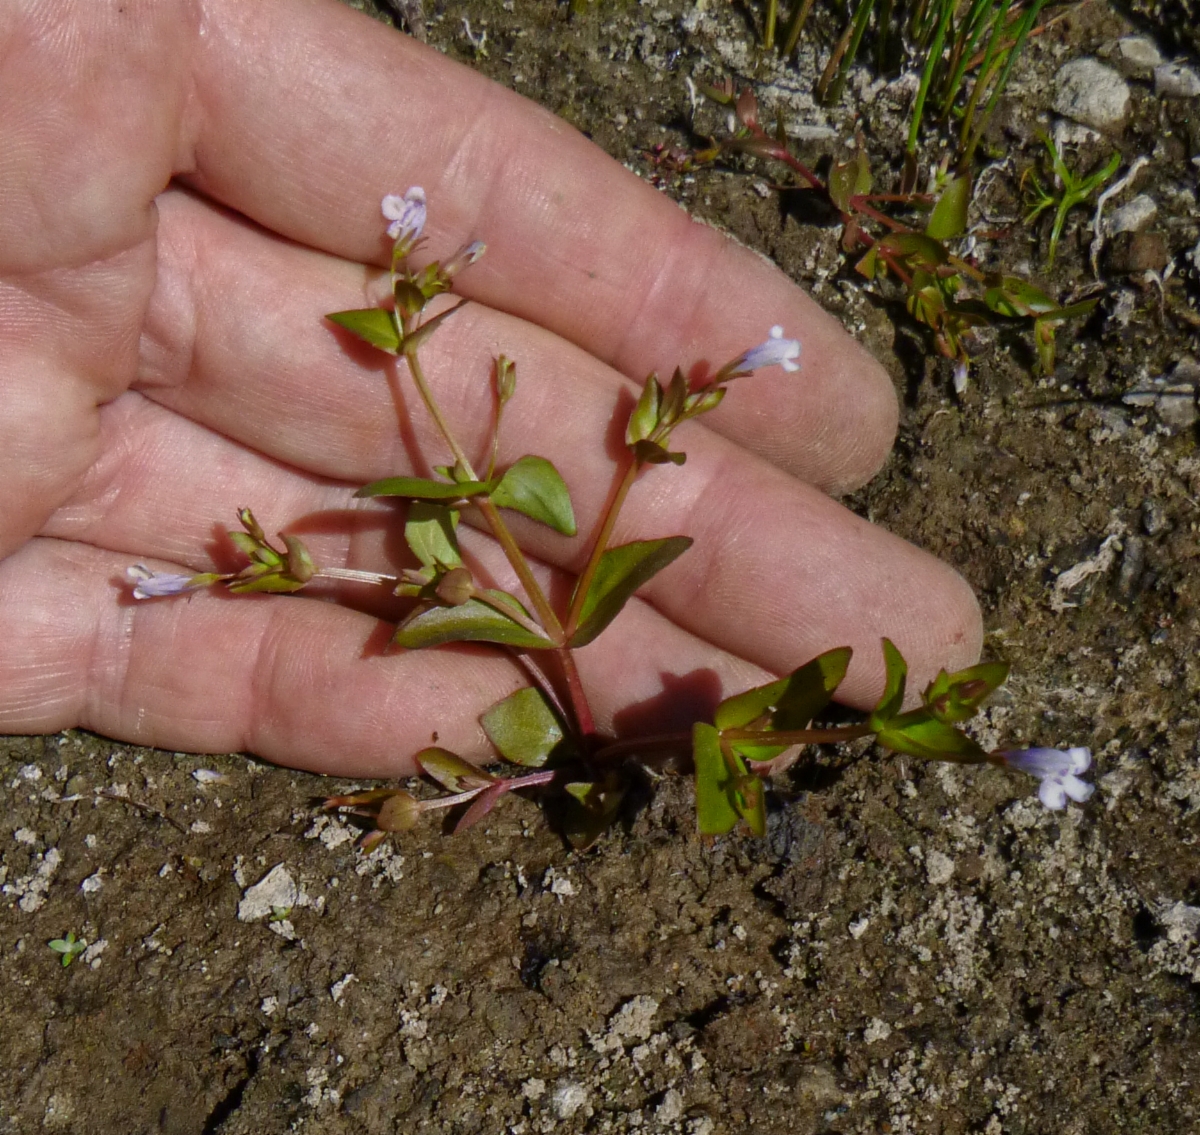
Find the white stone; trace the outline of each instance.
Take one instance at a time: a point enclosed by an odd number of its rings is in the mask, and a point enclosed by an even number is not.
[[[35,832],[25,827],[22,827],[13,832],[13,837],[19,844],[31,845],[36,842],[37,836]]]
[[[684,1100],[682,1095],[676,1088],[669,1088],[664,1094],[662,1101],[655,1110],[655,1118],[658,1123],[664,1125],[673,1124],[682,1118],[684,1111]]]
[[[1167,98],[1191,98],[1200,95],[1200,76],[1193,68],[1177,63],[1168,63],[1154,68],[1155,94]]]
[[[1131,201],[1115,210],[1108,219],[1107,227],[1110,234],[1114,235],[1126,232],[1136,232],[1144,228],[1156,216],[1157,208],[1154,199],[1145,194],[1141,194]]]
[[[532,1100],[538,1100],[546,1093],[546,1083],[543,1079],[537,1078],[532,1078],[522,1083],[522,1094],[525,1099]]]
[[[1059,114],[1088,126],[1101,130],[1112,128],[1122,124],[1128,113],[1130,101],[1130,88],[1124,79],[1115,71],[1091,57],[1084,57],[1067,62],[1055,76],[1053,109]]]
[[[228,778],[221,773],[215,770],[207,769],[195,769],[191,774],[194,780],[203,785],[212,784],[223,784],[228,783]]]
[[[940,851],[932,850],[927,854],[925,862],[928,881],[931,885],[942,886],[948,883],[954,875],[955,863],[953,859]]]
[[[1154,40],[1146,36],[1127,36],[1119,40],[1116,46],[1117,54],[1122,61],[1140,72],[1148,73],[1163,63],[1163,58]]]
[[[653,1019],[659,1008],[659,1002],[648,995],[638,995],[622,1005],[609,1021],[610,1032],[621,1038],[644,1040],[648,1038],[653,1030]]]
[[[237,916],[240,921],[247,922],[255,921],[268,917],[277,910],[289,910],[295,906],[299,897],[299,888],[284,864],[280,862],[263,879],[246,890],[238,906]]]
[[[551,1098],[551,1106],[558,1118],[562,1120],[569,1120],[587,1103],[588,1095],[586,1088],[578,1082],[572,1080],[561,1083],[555,1090]]]
[[[358,980],[353,972],[348,972],[340,979],[332,984],[329,990],[331,998],[335,1004],[340,1003],[346,991],[350,984]]]
[[[103,884],[102,874],[99,870],[81,881],[80,890],[87,894],[91,894],[100,890]]]
[[[863,1034],[865,1043],[870,1044],[887,1039],[892,1034],[892,1028],[888,1023],[878,1018],[873,1018],[866,1027]]]

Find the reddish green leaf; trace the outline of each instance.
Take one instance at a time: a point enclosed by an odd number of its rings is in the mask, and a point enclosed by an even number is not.
[[[692,538],[677,536],[657,540],[639,541],[609,549],[603,555],[582,606],[579,623],[569,643],[573,647],[581,647],[594,640],[616,616],[638,588],[666,567],[691,546]]]
[[[479,599],[472,599],[460,606],[448,607],[431,607],[417,614],[399,627],[393,639],[396,644],[404,648],[415,649],[455,642],[482,641],[528,649],[548,649],[554,645],[549,639],[535,634]],[[488,590],[485,594],[495,601],[511,607],[528,617],[528,613],[516,600],[502,592]]]
[[[491,499],[497,506],[518,511],[566,536],[576,535],[576,525],[568,488],[554,465],[545,458],[528,455],[522,457],[509,468],[491,492]]]
[[[554,754],[563,754],[565,730],[559,715],[541,690],[534,687],[524,687],[494,705],[481,716],[480,721],[489,739],[503,757],[512,763],[528,767],[542,767]]]

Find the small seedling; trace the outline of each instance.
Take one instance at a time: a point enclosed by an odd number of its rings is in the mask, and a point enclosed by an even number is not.
[[[728,156],[745,155],[782,162],[798,177],[800,187],[824,199],[842,218],[842,251],[857,257],[855,271],[870,281],[890,274],[905,287],[908,314],[931,331],[935,351],[956,363],[956,388],[962,390],[968,368],[971,330],[985,324],[1017,323],[1032,329],[1041,370],[1049,374],[1054,368],[1056,327],[1066,320],[1088,314],[1098,301],[1093,297],[1063,307],[1026,279],[986,272],[953,251],[951,243],[966,233],[972,184],[966,174],[949,175],[943,169],[937,193],[873,193],[874,176],[860,136],[855,154],[847,161],[833,165],[827,179],[822,179],[793,154],[781,120],[771,134],[760,124],[756,97],[747,89],[735,95],[730,81],[720,87],[703,87],[705,94],[720,104],[732,108],[737,125],[734,133],[691,156],[690,165],[706,164]]]
[[[412,603],[392,642],[409,650],[470,641],[528,657],[532,682],[486,710],[479,723],[511,775],[498,776],[437,745],[415,754],[415,764],[442,793],[422,799],[403,789],[383,788],[326,799],[326,809],[350,811],[369,823],[361,846],[370,850],[390,833],[410,830],[424,813],[457,811],[456,831],[478,823],[505,796],[522,790],[554,799],[564,835],[577,848],[589,847],[612,823],[641,766],[674,767],[689,756],[694,770],[698,828],[706,837],[726,833],[743,821],[758,836],[766,831],[768,782],[821,746],[873,736],[882,747],[922,759],[1002,766],[1030,773],[1043,781],[1042,801],[1054,809],[1087,797],[1092,788],[1077,778],[1091,760],[1087,750],[985,750],[959,727],[1006,678],[1008,665],[992,661],[934,678],[916,708],[905,709],[907,665],[899,650],[885,638],[886,689],[866,721],[821,724],[850,664],[851,648],[836,646],[776,680],[722,700],[711,719],[677,733],[618,738],[598,729],[573,653],[602,635],[639,588],[689,550],[692,538],[678,534],[616,545],[611,542],[619,513],[641,478],[669,476],[687,457],[672,447],[674,429],[717,408],[733,383],[767,366],[797,372],[801,345],[774,326],[765,341],[712,372],[677,368],[666,383],[651,373],[627,419],[620,473],[569,599],[553,604],[507,526],[506,513],[516,512],[565,536],[575,536],[576,523],[568,486],[550,460],[530,453],[498,469],[498,437],[518,380],[514,363],[496,357],[492,373],[493,423],[488,467],[477,471],[433,395],[421,362],[421,349],[459,307],[426,317],[429,301],[451,290],[455,276],[483,255],[484,245],[473,241],[448,260],[416,269],[408,258],[419,245],[426,214],[425,194],[417,187],[381,203],[393,242],[390,306],[335,312],[328,319],[404,364],[451,458],[431,478],[396,476],[365,485],[355,496],[407,501],[404,536],[416,565],[391,574],[320,567],[296,536],[281,536],[282,547],[271,543],[249,508],[238,513],[243,530],[229,535],[250,562],[237,573],[156,574],[139,565],[129,570],[135,595],[147,598],[182,593],[220,581],[236,592],[296,592],[320,577],[378,585]],[[961,228],[962,192],[950,189],[930,211],[929,234],[896,231],[870,245],[882,262],[917,277],[915,263],[930,264],[942,229]],[[521,584],[520,594],[480,584],[457,542],[458,521],[468,509],[489,529]]]
[[[69,931],[64,938],[56,939],[51,941],[47,944],[51,950],[61,955],[61,963],[63,968],[69,967],[76,958],[86,950],[88,944],[85,939],[77,938],[73,931]]]
[[[1052,267],[1067,215],[1072,208],[1085,204],[1116,172],[1120,164],[1120,153],[1114,153],[1105,165],[1082,177],[1070,170],[1053,140],[1043,132],[1038,133],[1050,157],[1054,188],[1049,190],[1044,187],[1035,170],[1028,169],[1022,179],[1029,209],[1024,219],[1025,225],[1031,225],[1045,210],[1054,209],[1054,214],[1047,256],[1047,267]]]

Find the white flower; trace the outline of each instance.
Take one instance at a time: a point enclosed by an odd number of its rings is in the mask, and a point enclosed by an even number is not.
[[[383,216],[392,222],[387,229],[388,236],[398,242],[404,241],[411,243],[419,238],[423,230],[426,219],[426,197],[423,188],[415,186],[408,189],[403,196],[387,195],[382,199],[381,208]]]
[[[137,600],[176,595],[204,584],[193,581],[204,578],[183,574],[154,572],[142,564],[135,564],[126,569],[126,579],[134,585],[132,594]]]
[[[1085,802],[1094,793],[1094,786],[1080,779],[1078,774],[1087,770],[1091,763],[1091,751],[1083,746],[1064,750],[1037,748],[1003,752],[998,755],[1008,767],[1034,776],[1040,780],[1039,797],[1044,806],[1052,810],[1060,810],[1065,807],[1068,796],[1079,804]]]
[[[780,325],[771,327],[768,340],[745,352],[724,369],[724,373],[731,375],[746,374],[756,370],[775,365],[781,366],[785,371],[792,372],[799,370],[799,364],[794,361],[801,354],[801,343],[796,340],[783,338],[783,330]]]

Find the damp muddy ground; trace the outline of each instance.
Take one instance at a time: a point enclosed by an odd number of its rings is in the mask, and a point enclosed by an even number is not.
[[[894,163],[911,84],[856,74],[842,106],[817,108],[810,92],[835,29],[818,21],[796,67],[776,66],[756,51],[749,10],[720,2],[593,3],[580,16],[545,0],[459,4],[426,4],[428,41],[555,111],[696,214],[771,257],[842,319],[891,370],[904,406],[899,441],[887,467],[850,505],[955,565],[974,585],[986,611],[989,655],[1010,660],[1015,676],[979,725],[984,743],[1083,743],[1097,753],[1089,804],[1051,814],[1023,783],[993,771],[926,765],[878,753],[793,774],[772,796],[768,837],[696,838],[688,784],[665,779],[639,813],[585,854],[569,852],[531,807],[500,807],[482,828],[450,840],[430,825],[364,858],[341,823],[318,817],[311,800],[345,785],[231,756],[211,757],[139,749],[80,733],[6,740],[0,750],[0,1132],[151,1133],[178,1135],[605,1132],[1069,1135],[1200,1130],[1200,708],[1200,464],[1196,426],[1197,167],[1200,98],[1165,93],[1117,41],[1153,30],[1153,20],[1084,4],[1030,47],[990,132],[998,163],[980,189],[973,218],[995,231],[1021,212],[1019,175],[1039,157],[1038,127],[1052,129],[1053,76],[1072,57],[1094,56],[1124,77],[1130,100],[1122,122],[1069,148],[1083,169],[1112,153],[1149,162],[1109,209],[1148,195],[1156,213],[1099,251],[1103,298],[1091,318],[1063,327],[1054,375],[1036,377],[1028,336],[1006,330],[984,342],[962,393],[890,291],[862,286],[838,252],[836,228],[802,219],[769,185],[782,172],[749,164],[678,173],[655,157],[721,128],[721,112],[691,103],[686,77],[752,84],[771,114],[778,108],[809,161],[845,156],[857,125],[878,170]],[[1046,273],[1044,226],[977,240],[981,263],[1030,271],[1062,298],[1092,285],[1090,208],[1072,213],[1055,271]],[[70,930],[90,944],[68,969],[46,943]],[[1188,33],[1159,40],[1163,54],[1189,46]]]

